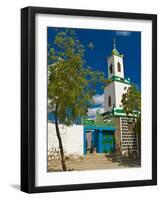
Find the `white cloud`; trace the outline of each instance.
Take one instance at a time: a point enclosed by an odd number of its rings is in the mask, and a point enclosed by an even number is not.
[[[104,112],[104,108],[96,107],[98,108],[89,108],[88,111],[88,116],[91,117],[96,116],[97,111],[99,110],[100,113],[103,113]]]
[[[94,104],[97,106],[98,106],[100,107],[90,108],[88,110],[88,116],[91,117],[95,117],[98,110],[101,114],[102,113],[104,112],[104,93],[102,94],[97,94],[94,96],[93,97]]]
[[[116,35],[119,36],[130,36],[131,34],[131,32],[127,31],[116,31]]]
[[[104,101],[104,94],[101,95],[97,94],[94,96],[93,95],[94,104],[97,105],[101,105],[99,104],[103,105]]]

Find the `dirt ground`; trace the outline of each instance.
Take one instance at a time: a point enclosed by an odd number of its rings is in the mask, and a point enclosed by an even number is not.
[[[119,168],[136,167],[140,167],[140,162],[136,160],[132,159],[119,157],[115,155],[111,156],[111,155],[104,154],[100,154],[92,155],[94,154],[90,154],[85,156],[81,159],[66,160],[66,163],[68,171],[72,171],[74,170],[78,171],[83,170],[87,170],[106,169],[112,169]],[[62,171],[61,163],[60,160],[55,160],[57,161],[48,161],[48,172],[61,171]]]

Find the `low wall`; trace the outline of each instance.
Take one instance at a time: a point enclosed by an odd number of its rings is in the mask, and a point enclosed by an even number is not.
[[[64,149],[64,152],[67,157],[69,156],[75,158],[73,157],[78,157],[83,156],[83,126],[81,125],[75,125],[69,126],[59,125],[60,133],[61,136]],[[49,160],[58,159],[60,159],[59,147],[58,140],[56,134],[55,124],[51,123],[48,123],[48,152]]]

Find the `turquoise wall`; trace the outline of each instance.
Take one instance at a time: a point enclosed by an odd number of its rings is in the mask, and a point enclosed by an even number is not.
[[[85,126],[84,129],[84,156],[86,153],[86,133],[87,131],[91,131],[92,133],[92,146],[96,148],[96,152],[99,153],[109,153],[114,151],[115,149],[115,138],[114,136],[115,128],[111,127],[105,127],[107,128],[99,127],[93,127]]]

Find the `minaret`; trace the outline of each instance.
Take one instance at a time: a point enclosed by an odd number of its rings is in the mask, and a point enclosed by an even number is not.
[[[107,61],[108,63],[108,83],[104,90],[104,111],[107,112],[107,111],[110,112],[114,110],[116,108],[122,108],[122,102],[121,104],[122,96],[127,90],[130,85],[131,85],[129,80],[126,80],[124,77],[124,69],[123,58],[123,54],[120,54],[116,48],[116,42],[114,38],[113,43],[113,49],[110,56]]]
[[[124,71],[123,58],[123,54],[120,54],[116,48],[116,43],[114,38],[113,43],[113,49],[111,53],[111,56],[109,57],[107,63],[108,61],[108,79],[109,79],[114,76],[118,76],[119,77],[124,78]]]

